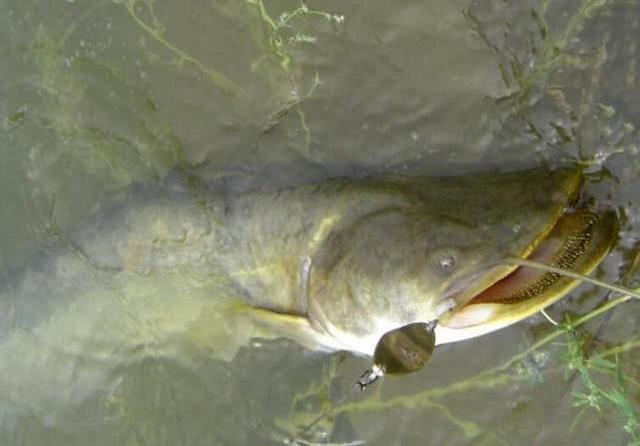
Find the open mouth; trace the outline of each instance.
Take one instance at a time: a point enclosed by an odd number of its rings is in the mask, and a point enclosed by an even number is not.
[[[519,266],[512,269],[467,300],[463,306],[455,309],[441,321],[438,343],[450,342],[480,335],[509,325],[532,315],[558,300],[577,285],[578,281],[559,274],[524,266]],[[559,268],[583,274],[589,274],[606,255],[615,242],[617,231],[617,221],[613,212],[595,213],[586,209],[578,209],[565,212],[558,220],[547,236],[537,243],[527,258]]]

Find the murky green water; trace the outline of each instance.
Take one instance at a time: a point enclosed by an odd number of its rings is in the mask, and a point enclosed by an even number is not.
[[[239,188],[274,189],[340,175],[359,176],[382,171],[451,172],[567,158],[588,164],[587,193],[624,216],[619,246],[597,273],[606,280],[618,281],[635,254],[639,224],[640,149],[640,3],[636,1],[402,1],[309,1],[305,10],[295,1],[222,0],[0,1],[0,280],[6,281],[51,239],[51,228],[62,231],[122,197],[133,183],[155,183],[177,164],[210,181],[224,179]],[[574,407],[576,392],[586,392],[580,378],[569,380],[564,334],[531,354],[517,356],[555,329],[540,316],[495,334],[440,349],[424,373],[386,380],[361,396],[351,394],[351,384],[369,361],[342,353],[331,355],[309,352],[289,341],[261,341],[241,350],[231,364],[202,356],[190,367],[151,355],[118,373],[107,393],[79,400],[77,406],[56,411],[45,406],[1,415],[1,444],[306,444],[310,442],[386,444],[626,444],[630,418],[611,404],[600,402],[601,409]],[[585,333],[599,336],[595,351],[606,352],[618,345],[628,400],[638,409],[638,308],[632,301],[612,312],[606,325],[595,319]],[[584,286],[550,311],[557,318],[584,313],[601,301],[605,292]],[[615,373],[593,372],[602,388],[616,388]],[[327,415],[305,430],[306,425],[323,413]],[[33,366],[47,368],[46,357]]]

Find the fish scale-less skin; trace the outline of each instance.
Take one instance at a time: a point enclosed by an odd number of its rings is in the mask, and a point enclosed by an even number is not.
[[[338,306],[340,295],[318,298],[302,293],[308,280],[318,285],[317,277],[341,258],[344,267],[338,274],[381,274],[390,281],[401,263],[429,289],[429,299],[439,299],[451,283],[478,267],[479,261],[488,262],[501,254],[502,245],[509,245],[513,254],[526,250],[533,237],[562,211],[573,194],[571,182],[576,182],[570,171],[547,172],[534,170],[495,176],[488,175],[434,179],[392,177],[358,180],[337,180],[270,193],[247,193],[222,199],[215,191],[205,191],[182,184],[137,191],[123,204],[107,210],[70,231],[70,236],[39,256],[23,270],[16,273],[5,288],[12,291],[4,302],[15,302],[16,324],[27,328],[38,313],[49,314],[48,306],[74,299],[84,286],[91,287],[94,281],[115,284],[124,279],[116,275],[123,272],[142,275],[182,267],[222,277],[242,291],[239,296],[251,305],[306,316],[310,298]],[[355,265],[344,265],[345,257],[359,236],[359,249],[366,251],[364,261]],[[455,272],[444,274],[436,264],[439,257],[452,253],[459,257]],[[476,265],[466,266],[464,261],[476,255],[468,251],[483,244],[483,254]],[[374,282],[346,280],[351,289],[376,289]],[[383,303],[384,298],[367,290],[359,306],[368,306],[366,295]],[[564,199],[552,203],[553,192],[565,191]],[[527,176],[538,177],[538,187],[532,188]],[[394,237],[404,242],[385,246]],[[393,219],[395,227],[386,228],[386,220]],[[519,233],[511,232],[517,225]]]
[[[578,178],[574,170],[564,169],[551,172],[540,170],[456,178],[381,177],[356,180],[340,179],[273,192],[228,193],[187,181],[136,190],[127,199],[68,230],[24,267],[13,270],[0,290],[0,425],[7,426],[23,411],[46,413],[52,420],[94,395],[108,395],[119,370],[143,358],[166,357],[187,365],[204,355],[230,359],[250,337],[288,336],[314,349],[345,349],[370,355],[379,337],[390,328],[433,319],[442,303],[460,305],[452,291],[482,284],[500,255],[526,252],[576,196]],[[454,260],[451,267],[442,269],[441,259]]]
[[[329,238],[339,233],[354,220],[387,207],[402,205],[407,197],[393,190],[359,190],[351,182],[339,181],[284,190],[276,194],[260,194],[241,197],[231,205],[225,220],[225,226],[229,228],[237,255],[229,258],[228,270],[244,286],[254,305],[294,314],[307,314],[306,298],[301,299],[299,294],[302,287],[301,274],[306,258],[313,259]]]

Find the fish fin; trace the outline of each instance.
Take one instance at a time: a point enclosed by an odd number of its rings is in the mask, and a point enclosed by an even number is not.
[[[328,350],[322,345],[327,345],[322,340],[323,335],[315,329],[305,315],[276,312],[271,310],[258,308],[248,307],[255,324],[269,338],[285,337],[293,340],[308,349],[319,351]]]

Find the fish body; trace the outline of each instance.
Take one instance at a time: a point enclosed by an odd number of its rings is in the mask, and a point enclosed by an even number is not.
[[[496,292],[476,303],[473,297],[513,273],[514,266],[501,261],[509,256],[526,257],[533,254],[577,201],[581,177],[575,168],[560,168],[436,178],[387,176],[358,179],[337,179],[270,192],[227,193],[196,181],[170,179],[158,187],[136,189],[123,202],[93,216],[89,220],[49,240],[49,246],[25,267],[15,270],[0,291],[0,424],[17,422],[21,413],[36,411],[54,417],[96,394],[108,392],[118,373],[125,365],[151,357],[170,357],[187,364],[206,354],[229,360],[252,337],[289,337],[315,350],[346,350],[370,356],[384,333],[402,325],[440,319],[435,338],[439,344],[476,336],[520,320],[554,301],[575,284],[567,282],[550,295],[529,305],[525,299],[514,306]],[[585,271],[592,269],[606,253],[616,235],[612,217],[589,213],[600,226],[590,225],[583,233],[598,233]]]

